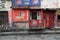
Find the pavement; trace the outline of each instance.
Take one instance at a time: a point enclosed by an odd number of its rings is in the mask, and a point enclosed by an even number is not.
[[[0,36],[0,40],[60,40],[60,34],[40,34],[36,35],[6,35]]]
[[[44,31],[25,31],[13,32],[0,32],[0,40],[60,40],[60,30],[46,30]]]
[[[36,30],[32,31],[18,31],[6,32],[0,32],[0,35],[24,35],[29,34],[27,35],[34,34],[60,34],[60,30],[43,30],[37,31],[39,30],[35,31]]]

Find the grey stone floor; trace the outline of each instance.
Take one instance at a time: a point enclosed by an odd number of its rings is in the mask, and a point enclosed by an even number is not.
[[[60,40],[60,34],[40,34],[38,35],[14,35],[4,36],[0,36],[0,40]]]

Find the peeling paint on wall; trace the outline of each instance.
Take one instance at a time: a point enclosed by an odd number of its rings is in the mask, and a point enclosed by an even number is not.
[[[41,8],[58,8],[58,1],[56,0],[42,0],[41,3]]]

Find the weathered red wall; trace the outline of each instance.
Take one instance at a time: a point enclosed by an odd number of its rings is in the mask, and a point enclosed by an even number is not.
[[[29,21],[29,10],[13,10],[12,16],[13,18],[13,22],[18,22],[16,21],[20,22]],[[20,18],[20,11],[22,15],[21,16]]]
[[[50,10],[44,10],[46,11],[40,10],[12,10],[11,14],[10,11],[8,15],[9,17],[8,16],[9,20],[11,15],[12,17],[12,22],[24,22],[28,21],[29,26],[36,27],[41,27],[48,28],[52,28],[55,24],[54,23],[56,11]],[[41,20],[30,20],[29,17],[30,19],[29,15],[30,17],[29,13],[32,11],[35,11],[40,12]],[[18,17],[16,16],[20,16],[20,12],[22,12],[23,16],[22,14],[22,17]],[[35,22],[35,24],[32,23]],[[9,21],[10,23],[10,20]]]
[[[29,23],[30,21],[30,26],[37,27],[38,27],[39,21],[37,20],[30,20]]]
[[[45,11],[43,12],[44,14],[43,13],[44,17],[43,15],[44,26],[45,28],[49,28],[54,27],[54,23],[56,11],[52,11],[54,10],[50,11]]]

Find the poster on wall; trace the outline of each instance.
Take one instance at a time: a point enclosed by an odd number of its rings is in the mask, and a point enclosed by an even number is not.
[[[29,18],[28,20],[29,16],[29,10],[13,10],[13,22],[22,22],[29,21]]]
[[[0,0],[0,11],[8,11],[10,9],[11,5],[11,1],[4,1],[4,2]]]

